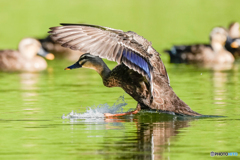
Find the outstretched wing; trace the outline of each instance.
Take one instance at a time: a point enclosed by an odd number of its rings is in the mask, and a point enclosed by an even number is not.
[[[149,60],[150,54],[148,54],[146,50],[142,44],[138,43],[129,32],[125,32],[118,30],[106,27],[84,24],[60,24],[64,26],[54,27],[50,28],[49,34],[50,32],[52,38],[59,43],[61,43],[63,47],[67,47],[74,50],[79,50],[82,52],[89,53],[96,56],[120,63],[124,63],[128,67],[136,71],[146,77],[151,83],[152,77],[152,66]]]

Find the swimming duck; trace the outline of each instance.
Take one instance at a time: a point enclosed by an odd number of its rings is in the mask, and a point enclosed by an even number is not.
[[[226,42],[225,47],[228,51],[232,53],[235,59],[239,58],[240,56],[240,38],[234,38],[228,37],[228,38]]]
[[[218,64],[227,64],[225,63],[231,64],[234,62],[234,58],[232,54],[224,48],[225,42],[226,44],[228,34],[226,29],[225,29],[221,27],[216,27],[211,31],[210,36],[210,44],[185,45],[179,46],[173,46],[171,50],[166,50],[165,52],[169,53],[170,57],[170,62],[173,63],[198,63],[213,64],[211,65]]]
[[[165,67],[157,51],[152,47],[152,43],[136,33],[131,31],[125,32],[107,27],[97,26],[98,25],[76,24],[60,24],[63,26],[52,27],[50,33],[54,41],[61,43],[63,47],[67,47],[74,50],[79,50],[85,53],[79,59],[76,63],[66,68],[66,70],[77,68],[89,68],[95,70],[102,77],[103,83],[106,87],[120,87],[138,102],[136,109],[134,111],[130,112],[115,114],[105,113],[105,117],[112,116],[120,116],[130,114],[135,114],[142,109],[151,109],[166,113],[180,115],[198,116],[202,115],[194,111],[176,95],[172,88],[171,89],[169,78]],[[105,58],[111,61],[115,61],[119,64],[113,69],[111,71],[101,58]]]
[[[3,71],[24,71],[31,72],[40,71],[46,69],[47,65],[46,61],[41,57],[36,55],[38,54],[51,60],[55,58],[54,57],[53,55],[47,52],[42,48],[40,42],[33,38],[25,38],[20,41],[18,46],[18,50],[0,50],[0,70]]]
[[[38,39],[42,45],[43,48],[48,51],[54,54],[55,57],[60,59],[62,58],[67,59],[71,61],[76,61],[83,53],[79,51],[75,51],[68,48],[63,47],[58,43],[54,42],[50,36],[48,36],[42,39]]]
[[[225,47],[228,51],[232,53],[235,58],[236,59],[240,57],[240,38],[239,27],[239,23],[237,22],[233,22],[235,23],[230,24],[229,29],[229,35],[226,42]]]

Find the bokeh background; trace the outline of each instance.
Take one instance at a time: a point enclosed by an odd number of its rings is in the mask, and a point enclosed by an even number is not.
[[[202,114],[219,115],[226,115],[230,118],[222,120],[200,120],[187,122],[174,129],[175,121],[163,122],[154,127],[151,126],[148,133],[142,135],[151,135],[150,133],[159,133],[163,134],[164,143],[157,145],[158,152],[154,159],[164,158],[169,159],[205,159],[210,158],[210,151],[239,151],[239,120],[237,120],[240,111],[239,107],[239,65],[236,64],[234,70],[219,72],[196,68],[189,65],[178,65],[170,64],[168,55],[163,53],[163,49],[169,49],[172,45],[181,44],[208,43],[211,29],[217,26],[222,26],[227,28],[230,23],[235,21],[240,22],[240,0],[126,0],[26,0],[0,0],[0,49],[16,49],[20,40],[25,37],[45,38],[50,27],[57,26],[61,23],[85,23],[105,26],[126,31],[130,30],[135,32],[152,42],[154,48],[159,52],[168,72],[171,81],[171,85],[178,96],[186,102],[194,110]],[[139,141],[139,128],[143,123],[138,124],[133,120],[116,124],[100,123],[87,121],[83,123],[69,120],[62,120],[61,116],[75,110],[85,111],[86,107],[105,103],[114,104],[118,97],[124,94],[128,104],[124,109],[135,108],[136,102],[120,88],[107,88],[103,86],[100,76],[94,71],[85,69],[70,71],[62,70],[73,62],[58,59],[53,61],[48,61],[48,69],[43,72],[31,74],[23,73],[0,73],[0,142],[0,159],[125,159],[147,159],[152,156],[151,150],[144,150],[144,146],[139,145],[146,141]],[[111,69],[116,65],[112,62],[107,62]],[[149,118],[144,126],[150,123]]]
[[[0,48],[14,48],[23,37],[43,37],[47,35],[48,28],[52,26],[56,26],[60,23],[82,23],[95,24],[128,31],[129,30],[134,31],[143,36],[152,42],[154,47],[159,51],[164,48],[170,47],[173,44],[185,44],[197,42],[209,42],[208,35],[212,27],[219,26],[228,27],[229,24],[234,21],[239,21],[240,17],[239,6],[239,0],[213,0],[209,1],[205,0],[183,0],[185,1],[172,0],[168,1],[158,0],[144,1],[146,0],[134,0],[130,1],[126,0],[117,1],[101,0],[103,1],[93,0],[88,1],[78,0],[73,0],[69,1],[61,0],[56,1],[52,0],[24,0],[16,1],[0,0],[1,8],[0,12],[1,20],[1,30],[0,34],[1,40]]]

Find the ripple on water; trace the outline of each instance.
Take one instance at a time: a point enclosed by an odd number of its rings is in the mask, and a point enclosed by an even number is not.
[[[124,96],[120,96],[115,103],[111,106],[110,107],[107,103],[103,104],[100,104],[97,106],[94,105],[90,107],[87,107],[87,108],[86,112],[82,113],[78,113],[74,111],[71,112],[65,116],[63,113],[62,119],[69,119],[73,118],[77,119],[86,118],[104,118],[104,113],[109,113],[114,114],[119,113],[123,113],[123,107],[127,105],[127,103],[125,101]],[[128,112],[132,110],[134,109],[129,109]]]

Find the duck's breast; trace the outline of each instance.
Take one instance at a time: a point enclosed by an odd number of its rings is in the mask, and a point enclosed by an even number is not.
[[[43,58],[39,56],[35,56],[34,58],[29,60],[25,60],[25,62],[23,66],[22,71],[33,72],[41,71],[46,69],[47,67],[47,62]]]

